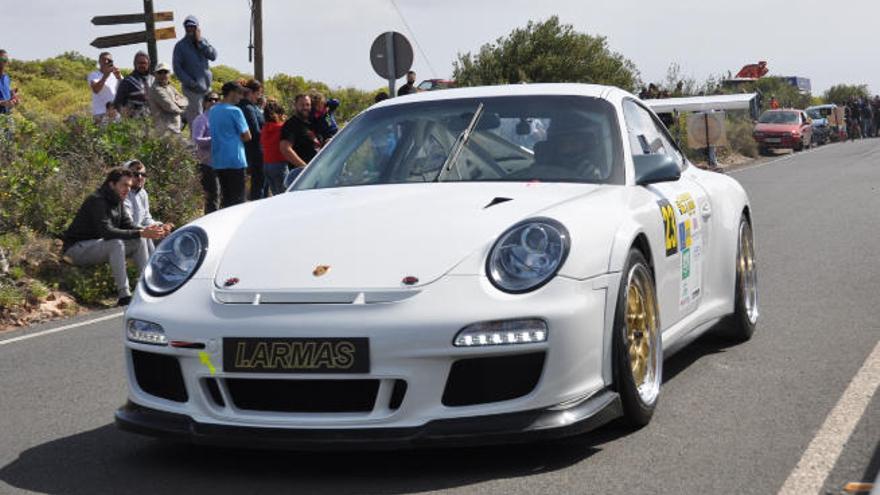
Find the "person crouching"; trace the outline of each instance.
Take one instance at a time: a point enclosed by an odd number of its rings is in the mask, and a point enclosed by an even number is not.
[[[132,257],[141,272],[145,267],[148,260],[146,245],[141,239],[159,240],[168,235],[162,225],[152,225],[141,228],[135,226],[124,208],[124,200],[131,190],[133,174],[130,170],[120,167],[110,170],[102,186],[86,198],[64,235],[63,253],[66,260],[77,266],[86,266],[97,265],[105,262],[110,264],[117,290],[118,298],[117,305],[125,307],[131,300],[131,293],[126,268],[126,257]]]
[[[147,173],[145,165],[139,160],[130,160],[124,166],[130,170],[132,174],[132,186],[130,191],[124,201],[124,207],[136,228],[141,228],[153,225],[160,225],[167,236],[173,230],[174,225],[170,223],[164,223],[154,219],[150,211],[150,207],[149,196],[145,188]],[[155,245],[153,240],[144,238],[140,240],[145,244],[148,257],[155,251]]]

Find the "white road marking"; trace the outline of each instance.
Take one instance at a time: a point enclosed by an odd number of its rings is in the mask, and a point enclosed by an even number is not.
[[[826,145],[821,147],[815,147],[812,149],[796,153],[792,152],[786,155],[764,162],[749,166],[745,166],[728,172],[730,174],[734,174],[748,170],[752,170],[776,163],[781,161],[790,160],[796,157],[806,155],[830,148],[833,145]]]
[[[810,443],[797,465],[780,489],[779,495],[790,495],[815,494],[820,492],[824,483],[837,461],[854,429],[866,410],[874,394],[880,385],[880,341],[876,346],[853,378],[840,399],[822,425],[817,434]]]
[[[120,317],[124,314],[124,312],[120,312],[89,320],[80,322],[38,332],[4,340],[0,340],[0,346],[22,341],[67,330],[92,324]]]

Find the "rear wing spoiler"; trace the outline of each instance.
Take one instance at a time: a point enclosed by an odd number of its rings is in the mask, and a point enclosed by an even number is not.
[[[758,110],[757,93],[740,94],[720,95],[656,99],[645,100],[642,102],[656,113],[691,112],[698,112],[730,110],[749,110],[753,117],[757,117]]]

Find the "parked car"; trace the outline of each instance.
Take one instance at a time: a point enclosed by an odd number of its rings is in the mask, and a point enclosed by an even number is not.
[[[752,135],[757,143],[761,154],[767,154],[772,149],[791,149],[797,152],[812,146],[813,129],[811,119],[800,109],[778,109],[765,111],[760,117]]]
[[[657,406],[666,357],[711,328],[738,342],[751,338],[759,317],[757,276],[749,197],[734,177],[700,169],[690,163],[655,114],[634,96],[614,87],[576,84],[528,84],[425,92],[376,104],[355,118],[315,157],[286,193],[205,215],[167,237],[152,256],[125,315],[124,348],[130,401],[117,412],[117,424],[124,430],[209,444],[316,449],[510,442],[579,434],[622,416],[631,426],[645,426]],[[523,145],[523,136],[542,136]]]
[[[837,123],[839,118],[834,116],[838,112],[836,104],[827,104],[823,105],[812,106],[805,109],[806,114],[812,119],[814,134],[814,142],[821,144],[830,141],[839,141],[845,139],[846,135],[845,125]]]

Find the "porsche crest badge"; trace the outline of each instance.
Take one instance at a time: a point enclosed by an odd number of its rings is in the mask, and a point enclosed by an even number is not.
[[[331,267],[328,265],[318,265],[312,272],[315,277],[319,277],[324,275],[329,271]]]

